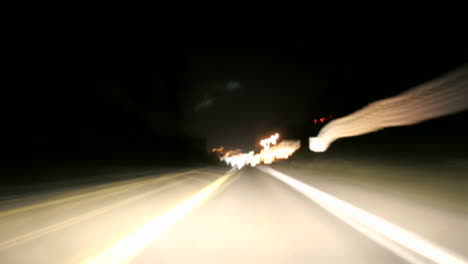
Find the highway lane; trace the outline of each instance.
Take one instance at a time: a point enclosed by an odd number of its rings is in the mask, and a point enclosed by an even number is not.
[[[417,242],[392,240],[379,233],[378,226],[371,229],[362,222],[356,221],[330,207],[330,203],[313,196],[309,197],[293,184],[269,171],[269,167],[246,168],[239,171],[226,168],[205,168],[162,175],[151,175],[132,180],[126,180],[53,195],[34,203],[19,201],[17,208],[9,202],[0,212],[0,263],[225,263],[465,263],[467,250],[463,239],[466,233],[466,215],[457,215],[425,210],[422,206],[403,199],[389,199],[385,190],[370,190],[363,187],[336,181],[328,181],[319,175],[310,175],[305,171],[284,169],[275,165],[276,170],[285,172],[285,176],[317,188],[381,217],[424,238],[422,249],[428,241],[435,245],[426,257],[423,250],[405,247]],[[444,221],[452,226],[442,228]]]
[[[402,177],[396,177],[390,180],[388,175],[382,175],[378,171],[370,176],[376,178],[375,180],[363,177],[359,178],[343,175],[325,175],[307,170],[301,166],[294,168],[281,166],[274,166],[278,170],[292,176],[302,182],[328,193],[353,205],[363,209],[403,228],[419,235],[428,240],[436,243],[442,247],[463,255],[468,259],[468,244],[465,240],[468,236],[468,208],[466,198],[458,197],[462,201],[457,201],[452,199],[442,200],[448,193],[448,188],[442,188],[441,184],[456,184],[451,189],[460,193],[459,188],[466,190],[466,182],[456,181],[450,183],[442,174],[437,181],[432,177],[428,179],[421,177],[406,178]],[[436,181],[430,184],[439,185],[443,190],[437,192],[424,190],[428,188],[425,180]],[[389,169],[388,174],[397,174],[402,171]]]
[[[53,192],[49,195],[43,193],[35,200],[33,196],[24,199],[10,200],[0,203],[0,263],[77,263],[114,243],[151,219],[172,207],[210,183],[217,178],[225,174],[228,169],[208,168],[200,168],[195,170],[157,175],[150,175],[143,177],[62,192]]]
[[[240,172],[240,178],[192,214],[188,216],[175,228],[164,235],[135,259],[132,263],[407,263],[401,258],[355,230],[324,210],[301,194],[286,185],[266,174],[254,169],[246,168]]]

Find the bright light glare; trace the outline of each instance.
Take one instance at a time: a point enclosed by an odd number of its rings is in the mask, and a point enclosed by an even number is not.
[[[140,228],[104,252],[82,263],[91,264],[127,263],[142,250],[156,239],[162,234],[205,200],[227,180],[234,172],[230,172],[222,177],[221,177],[194,195],[177,206],[157,217]]]
[[[416,253],[427,258],[436,263],[467,264],[468,260],[454,253],[420,237],[393,224],[385,220],[330,195],[317,189],[303,183],[287,175],[268,167],[260,167],[259,169],[273,176],[294,188],[327,210],[335,214],[337,212],[370,230]]]
[[[422,84],[396,96],[374,102],[351,114],[341,118],[333,120],[322,128],[317,137],[310,137],[309,147],[312,151],[321,152],[325,151],[332,142],[340,138],[357,136],[377,131],[389,127],[404,126],[416,124],[431,119],[457,113],[468,109],[468,64],[452,72],[432,81]],[[318,137],[322,141],[317,141]]]
[[[279,137],[279,133],[277,133],[275,134],[269,138],[261,140],[260,143],[264,150],[268,150],[270,147],[270,145],[276,145],[276,142]]]
[[[234,151],[229,151],[220,156],[220,160],[226,162],[226,164],[239,169],[247,165],[249,165],[253,167],[263,162],[265,164],[270,164],[279,159],[288,159],[296,150],[300,148],[300,140],[284,140],[277,144],[277,141],[279,137],[279,133],[276,133],[268,138],[261,140],[260,144],[263,148],[260,153],[255,154],[253,150],[247,153],[242,153],[238,150]],[[223,147],[213,150],[222,153],[223,151]]]
[[[328,143],[323,139],[318,137],[311,137],[309,141],[309,149],[315,152],[322,152],[326,151],[328,147]]]

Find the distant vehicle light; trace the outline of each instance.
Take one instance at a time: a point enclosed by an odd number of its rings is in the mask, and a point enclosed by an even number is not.
[[[314,137],[310,137],[309,140],[309,147],[311,151],[318,152],[322,152],[326,151],[329,145],[323,138]]]

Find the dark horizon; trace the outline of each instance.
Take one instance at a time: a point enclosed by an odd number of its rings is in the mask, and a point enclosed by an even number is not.
[[[151,31],[151,24],[144,27],[113,27],[106,24],[82,25],[75,24],[35,25],[10,29],[9,48],[7,56],[8,74],[4,81],[3,125],[4,129],[3,146],[8,155],[6,166],[24,167],[32,162],[74,160],[106,160],[162,162],[178,159],[206,160],[207,151],[213,147],[255,149],[258,140],[279,131],[283,138],[301,139],[304,147],[308,137],[316,135],[322,125],[313,123],[314,118],[331,115],[335,118],[346,115],[376,100],[397,94],[456,68],[467,61],[466,46],[459,35],[443,28],[432,28],[422,22],[401,20],[389,26],[382,25],[379,32],[355,23],[339,27],[310,25],[272,30],[220,30],[216,28]],[[390,129],[354,139],[344,139],[331,149],[340,152],[341,145],[353,148],[353,140],[358,145],[378,149],[376,142],[389,146],[401,144],[419,146],[430,140],[437,140],[451,135],[446,143],[460,151],[466,146],[464,124],[466,113],[410,127]],[[434,154],[445,148],[439,143],[434,143]]]

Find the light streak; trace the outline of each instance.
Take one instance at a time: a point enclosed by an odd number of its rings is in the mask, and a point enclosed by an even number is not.
[[[261,140],[260,143],[264,150],[268,150],[270,147],[270,145],[276,145],[276,142],[279,137],[279,134],[277,133],[275,134],[269,138]]]
[[[223,147],[218,147],[220,148],[214,148],[213,147],[212,152],[217,152],[221,153],[225,150],[224,149]]]
[[[253,167],[263,162],[265,164],[270,164],[277,160],[282,159],[286,159],[290,157],[296,150],[300,148],[300,140],[284,140],[277,144],[279,136],[278,132],[270,137],[260,141],[260,145],[264,148],[259,153],[255,154],[253,150],[247,153],[241,153],[238,151],[232,152],[228,152],[221,157],[222,161],[231,166],[240,169],[247,165],[253,166]]]
[[[355,112],[344,117],[333,120],[322,128],[317,136],[309,139],[309,149],[316,152],[325,152],[331,143],[340,138],[357,136],[377,131],[387,127],[405,126],[419,123],[428,120],[460,112],[468,109],[468,64],[466,64],[456,70],[436,79],[413,88],[396,96],[374,102]]]

